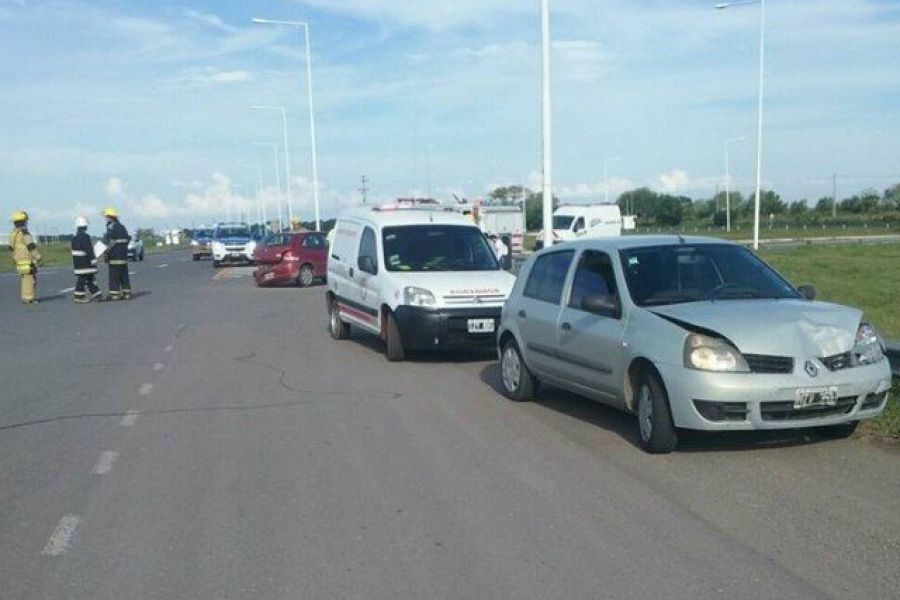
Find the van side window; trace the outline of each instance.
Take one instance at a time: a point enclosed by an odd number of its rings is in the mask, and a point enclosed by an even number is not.
[[[375,234],[371,227],[366,227],[363,232],[361,237],[358,258],[362,260],[364,256],[371,258],[371,262],[372,268],[365,270],[373,275],[377,274],[378,268],[377,247]],[[359,260],[360,264],[363,262]]]
[[[559,305],[565,280],[574,255],[574,250],[567,250],[545,254],[536,259],[530,273],[523,292],[523,296]]]
[[[583,298],[593,295],[617,296],[617,288],[612,263],[607,254],[598,251],[588,250],[583,253],[578,263],[573,280],[568,307],[581,310]]]

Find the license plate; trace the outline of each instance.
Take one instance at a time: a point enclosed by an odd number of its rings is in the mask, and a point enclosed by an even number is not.
[[[837,388],[833,387],[825,388],[797,389],[793,408],[797,409],[818,406],[835,406],[837,399]]]
[[[468,333],[491,333],[495,331],[495,324],[493,319],[469,319],[467,322]]]

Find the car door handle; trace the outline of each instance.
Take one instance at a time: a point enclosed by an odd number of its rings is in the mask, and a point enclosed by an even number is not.
[[[522,310],[521,309],[518,313],[518,317],[522,319],[523,319],[527,318],[527,314],[526,311]]]
[[[331,254],[331,258],[335,260],[340,260],[340,258],[339,256],[335,254]]]
[[[561,329],[565,331],[571,331],[572,327],[570,323],[568,322],[563,322],[561,325]]]
[[[349,269],[349,277],[352,278],[354,277],[354,270],[351,266]]]

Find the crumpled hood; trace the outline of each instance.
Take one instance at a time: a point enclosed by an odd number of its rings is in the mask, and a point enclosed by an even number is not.
[[[851,350],[862,315],[861,310],[834,304],[801,300],[720,300],[716,301],[686,303],[648,308],[651,312],[716,332],[727,338],[743,353],[801,357],[826,357]]]
[[[393,275],[408,277],[409,281],[406,285],[421,287],[430,290],[436,297],[455,296],[491,296],[502,295],[504,299],[509,295],[515,282],[515,277],[505,271],[483,271],[457,272],[394,272]]]

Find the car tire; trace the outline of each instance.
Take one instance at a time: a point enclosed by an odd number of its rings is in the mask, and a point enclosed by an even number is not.
[[[334,299],[329,306],[329,331],[333,339],[338,340],[344,340],[350,338],[350,331],[351,325],[341,320],[336,301]]]
[[[213,258],[212,263],[214,269],[218,269],[220,266],[220,262],[214,259]]]
[[[502,346],[500,361],[501,381],[505,394],[509,399],[520,402],[531,401],[534,397],[538,382],[525,363],[518,345],[514,339],[510,339]]]
[[[816,428],[818,433],[823,437],[830,439],[842,439],[850,437],[856,430],[859,424],[859,421],[853,421],[851,422],[828,426],[823,426]]]
[[[315,281],[315,277],[314,272],[312,266],[308,264],[301,265],[300,271],[297,278],[297,283],[299,287],[308,287],[312,285]]]
[[[386,315],[385,334],[385,353],[388,360],[392,362],[404,361],[405,354],[399,329],[394,316],[391,312]]]
[[[142,262],[144,261],[144,254],[143,249],[140,254],[139,260]]]
[[[675,449],[677,442],[677,435],[672,418],[667,393],[663,384],[658,375],[649,369],[644,369],[638,375],[634,389],[634,405],[638,421],[638,438],[643,449],[651,453],[668,453]]]

